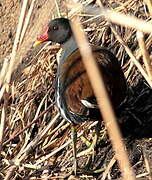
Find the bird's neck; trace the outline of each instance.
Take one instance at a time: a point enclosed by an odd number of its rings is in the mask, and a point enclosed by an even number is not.
[[[62,54],[60,60],[62,64],[66,59],[68,57],[77,49],[78,49],[78,47],[74,37],[72,36],[63,44],[62,45],[62,50],[63,48]]]

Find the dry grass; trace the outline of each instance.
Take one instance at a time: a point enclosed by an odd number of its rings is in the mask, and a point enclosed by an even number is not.
[[[151,3],[136,0],[118,1],[113,0],[100,2],[96,4],[97,8],[82,8],[81,3],[70,9],[74,6],[68,1],[55,1],[51,5],[49,1],[45,1],[43,7],[40,12],[36,11],[35,7],[31,14],[32,5],[26,15],[30,17],[30,22],[22,20],[24,25],[22,31],[18,36],[16,45],[20,40],[21,44],[13,50],[16,53],[11,57],[14,59],[10,64],[9,55],[4,61],[0,74],[0,82],[1,86],[0,95],[1,102],[0,145],[1,158],[0,171],[0,179],[11,179],[11,175],[15,179],[28,179],[37,176],[41,179],[43,175],[46,179],[54,179],[71,178],[72,154],[70,132],[70,125],[59,117],[58,111],[55,105],[54,92],[54,81],[56,73],[58,46],[47,46],[44,48],[32,49],[32,43],[40,33],[44,24],[51,18],[62,15],[67,16],[72,19],[77,16],[81,19],[82,23],[91,43],[108,47],[118,58],[125,73],[130,88],[133,93],[128,94],[128,99],[124,109],[123,108],[119,118],[125,122],[130,119],[136,121],[141,125],[145,115],[147,123],[151,122],[151,108],[152,108],[150,96],[151,77],[147,73],[148,71],[143,63],[141,47],[136,38],[136,31],[139,30],[145,32],[152,32],[151,17],[149,11],[151,14]],[[114,167],[115,161],[113,157],[113,153],[108,149],[110,146],[106,136],[104,126],[102,126],[101,139],[102,149],[99,145],[96,156],[90,166],[94,171],[81,172],[78,179],[103,179],[112,177],[113,178],[119,177],[119,171],[117,167]],[[78,127],[78,137],[87,136],[88,141],[91,141],[94,131],[92,126],[92,122],[87,122]],[[149,60],[151,57],[151,49],[152,35],[146,33],[143,40],[145,44],[144,48]],[[146,165],[141,167],[142,171],[135,170],[137,177],[147,177],[151,172],[146,160]],[[80,166],[85,165],[86,160],[89,160],[88,155],[84,155],[79,158]],[[84,150],[84,144],[79,137],[78,146],[79,151]],[[102,9],[103,14],[96,15],[100,12],[99,5],[111,9],[110,11],[106,9]],[[109,159],[104,159],[100,158],[106,153],[111,152]],[[138,117],[138,112],[143,112],[143,117]],[[86,6],[90,1],[85,1],[82,6]],[[123,20],[118,17],[122,16],[118,13],[123,13]],[[132,19],[129,15],[137,17]],[[146,99],[146,93],[149,100]],[[36,2],[34,0],[30,3]],[[140,102],[144,100],[143,104]],[[35,20],[34,15],[37,17]]]

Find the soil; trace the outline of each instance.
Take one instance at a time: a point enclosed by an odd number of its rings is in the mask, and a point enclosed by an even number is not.
[[[13,42],[15,37],[16,27],[17,29],[18,18],[20,13],[21,7],[21,2],[17,0],[8,0],[4,1],[1,1],[0,4],[0,39],[0,50],[1,48],[0,54],[0,58],[1,60],[7,56],[11,53]]]

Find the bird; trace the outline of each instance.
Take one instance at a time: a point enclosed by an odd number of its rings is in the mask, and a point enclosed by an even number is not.
[[[34,46],[41,44],[47,41],[50,41],[61,45],[62,51],[57,70],[55,90],[55,93],[57,105],[62,117],[71,123],[72,127],[73,147],[74,165],[74,169],[75,175],[77,170],[76,151],[76,134],[75,125],[80,124],[86,121],[96,120],[101,121],[102,117],[99,110],[97,101],[95,96],[89,79],[84,65],[82,59],[81,55],[70,24],[70,20],[66,18],[62,17],[51,20],[46,27],[44,33],[35,41]],[[102,74],[105,85],[114,110],[117,110],[126,97],[127,85],[125,77],[120,65],[119,61],[111,51],[104,47],[94,45],[90,45],[93,55],[97,63],[99,69]]]

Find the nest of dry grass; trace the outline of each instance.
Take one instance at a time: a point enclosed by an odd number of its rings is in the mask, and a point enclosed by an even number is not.
[[[22,62],[13,73],[9,86],[9,91],[1,92],[0,110],[1,114],[1,150],[0,179],[9,179],[11,175],[15,179],[43,179],[61,179],[65,178],[70,179],[75,179],[71,174],[73,160],[70,132],[70,127],[69,123],[62,119],[59,114],[55,104],[54,91],[54,83],[56,74],[57,62],[57,53],[61,47],[57,46],[48,46],[35,49],[29,47],[25,50],[27,46],[33,39],[25,43],[19,47],[20,53],[16,58],[23,56]],[[89,40],[93,44],[106,47],[112,51],[118,58],[124,71],[129,87],[127,100],[122,104],[119,110],[118,117],[122,131],[125,137],[125,143],[129,152],[130,161],[138,177],[146,176],[150,175],[150,166],[147,159],[151,158],[149,151],[151,150],[151,140],[150,138],[152,126],[152,94],[150,86],[138,67],[132,64],[132,55],[140,62],[141,66],[147,72],[136,35],[136,29],[127,27],[127,21],[125,26],[113,24],[102,16],[97,17],[96,15],[89,13],[91,11],[82,11],[67,9],[65,3],[59,1],[55,1],[58,15],[60,11],[65,16],[68,12],[68,17],[72,18],[75,16],[79,16],[86,32]],[[113,151],[103,123],[100,133],[101,137],[96,147],[96,151],[95,156],[91,156],[85,153],[78,160],[80,166],[86,166],[86,170],[79,172],[79,179],[107,179],[111,178],[114,179],[120,177],[120,171]],[[121,1],[112,1],[101,1],[102,5],[117,12],[132,15],[147,22],[151,22],[150,9],[150,5],[142,1],[131,0]],[[80,153],[88,147],[94,135],[94,122],[87,122],[78,127],[78,137],[77,149]],[[152,38],[150,34],[145,34],[144,39],[149,56],[151,56],[151,44]],[[79,136],[88,138],[85,144]],[[99,7],[98,3],[91,5],[95,8]],[[52,16],[58,16],[56,12]],[[44,8],[48,7],[44,4]],[[31,23],[34,21],[32,17]],[[48,19],[49,15],[45,18]],[[32,30],[29,28],[29,32]],[[109,168],[107,173],[107,167]]]

